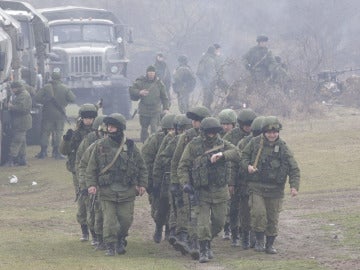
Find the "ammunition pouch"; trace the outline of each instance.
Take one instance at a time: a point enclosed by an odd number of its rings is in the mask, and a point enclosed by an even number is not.
[[[114,181],[114,179],[115,175],[111,172],[109,171],[104,174],[100,175],[99,174],[98,180],[98,184],[100,187],[107,186],[113,183]]]
[[[194,187],[197,188],[205,186],[208,186],[209,182],[208,181],[208,166],[210,162],[207,155],[202,155],[197,157],[194,161],[192,169],[192,179]]]
[[[169,196],[170,184],[170,172],[165,172],[162,179],[160,190],[160,196],[163,197],[167,197]]]

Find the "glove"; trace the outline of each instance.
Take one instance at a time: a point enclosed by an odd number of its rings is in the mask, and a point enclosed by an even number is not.
[[[63,140],[66,141],[70,141],[73,135],[74,131],[72,129],[68,129],[65,135],[63,135]]]

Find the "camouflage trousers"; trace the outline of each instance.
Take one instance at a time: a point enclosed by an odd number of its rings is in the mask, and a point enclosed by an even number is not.
[[[159,125],[160,119],[160,113],[155,113],[151,115],[139,115],[139,119],[141,127],[140,139],[142,143],[143,142],[149,137],[149,133],[148,130],[150,126],[150,130],[151,134],[156,132]]]
[[[240,196],[239,207],[239,216],[241,229],[244,231],[250,231],[251,229],[251,225],[249,201],[249,195],[245,194],[241,194]]]
[[[103,234],[103,216],[100,202],[98,196],[96,196],[94,206],[92,210],[91,207],[91,200],[89,200],[89,203],[87,209],[87,222],[89,229],[95,232],[96,234],[101,235]]]
[[[240,225],[239,215],[240,207],[240,191],[238,185],[237,187],[236,185],[234,194],[232,194],[230,199],[229,214],[229,221],[231,229],[234,229],[239,227]]]
[[[190,203],[189,198],[187,194],[183,194],[183,200],[184,204],[181,208],[177,206],[176,219],[176,233],[178,234],[181,232],[187,232],[191,240],[197,238],[197,211],[196,207],[192,206],[190,206]]]
[[[152,216],[155,223],[159,225],[166,225],[168,222],[169,218],[170,206],[169,197],[167,196],[161,196],[157,197],[153,197],[152,200],[151,206],[152,212]]]
[[[102,200],[100,199],[101,206],[103,213],[103,239],[105,243],[113,243],[118,241],[118,236],[126,237],[128,235],[128,231],[133,221],[134,209],[134,200],[131,201],[119,202]]]
[[[26,153],[26,131],[18,131],[14,130],[12,134],[10,147],[9,156],[13,158],[20,157],[22,158],[23,156],[25,159]]]
[[[179,111],[184,114],[189,110],[190,98],[190,92],[180,92],[182,93],[178,93],[177,96]]]
[[[178,207],[176,201],[176,199],[171,193],[170,198],[170,203],[169,220],[169,227],[172,228],[176,228],[177,226],[177,209]]]
[[[198,218],[197,231],[199,241],[207,240],[211,240],[222,230],[225,223],[226,213],[227,201],[216,203],[205,202],[200,200],[199,204],[196,208],[197,220]]]
[[[59,147],[61,139],[63,134],[64,128],[64,121],[63,119],[59,120],[44,120],[43,118],[41,130],[40,146],[48,146],[49,142],[50,135],[52,135],[52,147]]]
[[[265,197],[255,193],[251,193],[249,198],[249,202],[251,219],[251,225],[252,231],[257,232],[264,232],[268,236],[276,236],[278,232],[278,226],[279,214],[282,208],[283,199],[279,198]]]

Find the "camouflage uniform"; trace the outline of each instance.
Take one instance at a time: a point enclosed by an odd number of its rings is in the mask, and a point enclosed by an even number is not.
[[[234,148],[233,145],[221,139],[218,134],[222,128],[218,120],[212,117],[208,117],[201,121],[201,136],[194,138],[185,148],[180,161],[178,171],[179,180],[181,184],[191,184],[195,191],[198,200],[198,204],[195,208],[197,219],[197,234],[200,245],[200,262],[204,262],[212,257],[210,242],[222,229],[225,221],[227,202],[229,198],[228,184],[233,182],[229,178],[231,175],[231,166],[223,161],[212,164],[210,162],[210,156],[211,152],[229,150]],[[207,133],[215,134],[215,137],[208,137]]]
[[[186,56],[180,56],[178,60],[179,61],[179,65],[176,69],[174,73],[173,80],[173,90],[177,95],[179,110],[181,113],[185,113],[189,110],[190,97],[190,93],[194,90],[196,83],[196,79],[194,74],[190,67],[187,64],[187,60]]]
[[[160,115],[162,110],[168,110],[170,105],[168,97],[166,93],[165,86],[157,76],[154,80],[150,80],[147,76],[140,76],[129,89],[130,93],[131,99],[135,101],[140,100],[138,110],[139,117],[141,128],[141,141],[144,142],[149,135],[148,130],[150,125],[151,133],[155,133],[157,129],[160,119]],[[146,88],[149,92],[149,94],[145,96],[140,96],[140,91]],[[155,70],[155,68],[150,66],[147,70],[147,72]]]
[[[170,96],[171,78],[171,74],[167,64],[163,59],[164,57],[162,53],[158,53],[157,56],[154,66],[156,70],[157,75],[163,83],[164,84],[168,99],[170,102]],[[162,58],[162,60],[160,60],[157,58]]]
[[[47,84],[37,92],[34,98],[37,103],[43,104],[42,119],[41,137],[40,141],[41,151],[37,156],[39,158],[45,158],[47,155],[47,147],[49,142],[49,138],[52,133],[53,157],[59,158],[59,146],[63,132],[64,128],[65,117],[65,108],[69,103],[73,103],[75,100],[75,95],[65,85],[61,83],[60,76],[58,73],[52,73],[52,82]]]
[[[26,131],[32,127],[32,120],[30,112],[32,105],[31,97],[29,93],[25,90],[22,84],[18,82],[14,82],[10,85],[12,89],[16,89],[16,92],[13,94],[9,103],[9,109],[11,117],[11,132],[12,130],[10,148],[8,160],[8,166],[13,166],[15,162],[19,165],[26,165]]]
[[[125,118],[121,117],[124,120],[119,120],[121,114],[112,114],[103,120],[107,125],[112,124],[115,120],[118,130],[116,133],[109,133],[108,137],[96,141],[94,148],[91,154],[86,172],[87,176],[86,183],[90,190],[91,187],[98,187],[97,194],[98,192],[104,220],[103,229],[103,238],[108,247],[107,255],[115,255],[115,243],[117,243],[116,250],[118,254],[125,254],[126,237],[133,220],[134,208],[134,203],[139,187],[147,188],[147,170],[143,159],[138,148],[133,141],[125,138],[123,131],[127,126],[118,124],[125,123]],[[101,171],[113,161],[120,147],[122,147],[120,153],[115,162],[109,169],[104,172]]]

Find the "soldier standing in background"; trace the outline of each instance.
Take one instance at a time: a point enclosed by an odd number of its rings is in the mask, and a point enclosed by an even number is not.
[[[195,138],[186,146],[179,163],[178,174],[179,182],[184,184],[184,192],[193,193],[197,204],[195,208],[197,219],[197,231],[200,247],[200,253],[199,262],[203,263],[213,258],[213,253],[211,249],[211,241],[222,229],[225,222],[227,203],[229,196],[228,184],[233,186],[230,176],[232,175],[230,166],[223,161],[214,164],[210,163],[211,153],[236,148],[232,144],[221,139],[218,134],[222,129],[220,122],[215,118],[209,117],[201,120],[201,136]]]
[[[41,137],[40,141],[41,151],[35,156],[40,159],[44,159],[47,155],[47,150],[50,134],[52,134],[52,147],[53,145],[52,157],[56,159],[61,159],[63,158],[59,152],[59,146],[64,128],[64,123],[66,119],[65,107],[69,104],[75,102],[75,96],[72,91],[68,89],[65,85],[61,83],[61,75],[57,72],[53,72],[51,75],[52,81],[44,86],[44,87],[37,92],[34,98],[37,103],[43,104],[42,118]]]
[[[154,66],[155,67],[157,76],[158,76],[165,86],[165,88],[169,102],[171,102],[170,92],[171,82],[171,73],[166,62],[165,63],[165,58],[163,54],[164,53],[158,52],[160,53],[157,53],[155,61]]]
[[[92,131],[92,125],[94,120],[97,116],[97,107],[92,104],[84,104],[80,106],[79,115],[80,118],[77,124],[77,128],[75,130],[69,129],[63,137],[60,146],[60,152],[68,157],[66,164],[67,169],[72,173],[74,187],[78,209],[76,217],[78,222],[81,226],[82,236],[79,241],[89,241],[89,233],[87,223],[87,218],[86,205],[88,202],[88,196],[87,189],[81,189],[78,177],[77,177],[75,164],[76,158],[76,154],[79,146],[86,135]]]
[[[30,113],[32,105],[31,95],[26,91],[24,87],[20,82],[16,81],[11,83],[10,87],[13,95],[11,96],[10,100],[7,105],[9,111],[11,116],[11,141],[9,154],[8,159],[6,166],[10,166],[10,167],[15,165],[24,166],[26,165],[26,133],[32,126],[32,119]]]
[[[104,222],[103,227],[103,237],[107,247],[106,256],[114,256],[115,252],[119,254],[126,254],[125,248],[127,244],[126,238],[128,235],[128,231],[133,221],[134,209],[134,202],[137,195],[142,196],[145,192],[147,185],[147,170],[143,159],[138,148],[132,140],[126,138],[124,132],[126,128],[126,119],[120,114],[114,113],[104,119],[104,122],[107,126],[108,136],[97,141],[91,154],[86,172],[87,176],[86,182],[88,187],[88,193],[93,194],[98,193],[103,213]]]
[[[167,96],[164,84],[161,81],[156,75],[156,70],[154,66],[149,66],[146,71],[146,76],[142,76],[136,79],[133,85],[129,88],[130,96],[133,101],[137,101],[140,100],[138,107],[139,119],[141,127],[141,131],[140,138],[143,143],[149,136],[148,130],[150,125],[151,133],[155,133],[159,124],[161,112],[167,113],[170,106],[168,96]]]
[[[173,76],[173,90],[177,95],[179,110],[182,113],[186,113],[189,108],[190,99],[190,95],[193,91],[196,85],[196,78],[192,70],[188,64],[188,60],[185,55],[181,55],[178,59],[179,66],[176,69]]]

